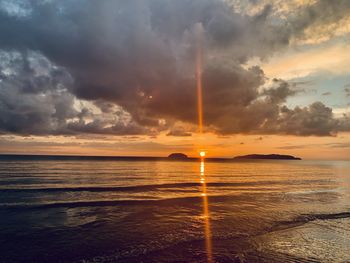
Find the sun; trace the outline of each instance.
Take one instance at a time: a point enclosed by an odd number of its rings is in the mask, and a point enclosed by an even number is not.
[[[200,153],[199,153],[201,157],[205,157],[206,153],[205,151],[200,151]]]

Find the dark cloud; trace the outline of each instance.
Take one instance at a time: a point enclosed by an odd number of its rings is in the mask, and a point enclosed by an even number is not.
[[[264,91],[263,94],[268,96],[270,98],[271,102],[272,103],[279,104],[285,102],[288,97],[292,96],[301,91],[296,88],[297,84],[292,85],[289,83],[283,80],[279,79],[273,79],[273,83],[275,84],[275,87],[270,88]]]
[[[350,114],[348,113],[346,114],[344,113],[342,118],[339,121],[339,130],[342,131],[350,131]]]
[[[28,56],[18,53],[1,53],[1,70],[4,74],[1,76],[0,101],[0,130],[6,132],[28,134],[47,134],[54,133],[59,130],[66,120],[74,117],[76,113],[72,106],[74,101],[73,95],[60,88],[59,84],[61,81],[59,77],[60,68],[49,67],[41,74],[31,67]]]
[[[298,145],[289,145],[277,147],[275,148],[279,149],[283,149],[287,150],[292,149],[301,149],[315,147],[321,147],[338,148],[348,148],[350,147],[350,143],[327,143],[325,144],[316,144]]]
[[[300,149],[306,148],[312,146],[314,145],[309,145],[309,144],[307,145],[290,145],[277,147],[275,148],[279,149],[287,150]]]
[[[288,109],[285,105],[281,109],[281,115],[278,117],[276,127],[280,133],[307,136],[305,135],[328,136],[334,135],[339,130],[341,126],[339,120],[334,119],[331,108],[327,107],[320,102],[316,102],[307,107],[302,108],[297,106],[294,110]]]
[[[316,27],[320,26],[327,25],[338,22],[343,19],[348,17],[350,13],[350,2],[347,0],[319,0],[314,3],[300,8],[296,13],[295,17],[288,22],[287,32],[291,35],[297,37],[305,37],[305,29],[312,27]],[[333,32],[325,32],[323,33],[332,35]]]
[[[21,8],[27,11],[19,15],[7,8],[0,9],[0,48],[5,56],[16,51],[17,57],[8,60],[11,65],[2,62],[0,74],[0,131],[27,134],[66,134],[87,133],[125,135],[147,134],[153,135],[163,130],[169,130],[169,135],[181,134],[174,126],[176,122],[195,124],[197,117],[197,97],[194,71],[196,42],[195,30],[202,29],[204,50],[203,81],[203,101],[206,130],[214,131],[221,134],[244,133],[285,133],[299,135],[331,135],[339,130],[339,121],[333,118],[331,109],[317,102],[306,108],[288,109],[284,104],[287,98],[300,91],[294,84],[276,79],[268,89],[261,91],[261,86],[266,84],[266,77],[259,67],[247,68],[244,63],[252,57],[267,58],[275,51],[287,46],[292,35],[297,35],[309,26],[320,22],[315,15],[322,11],[330,15],[340,9],[332,4],[323,11],[322,5],[328,1],[321,0],[314,5],[309,6],[298,15],[298,22],[275,24],[271,18],[272,6],[267,5],[260,13],[250,16],[237,13],[226,2],[218,0],[161,0],[97,1],[76,0],[72,1],[29,1]],[[81,100],[89,100],[98,110],[76,105]],[[340,1],[343,17],[349,1]],[[10,69],[17,72],[11,75],[6,72]]]
[[[111,108],[109,113],[101,114],[97,114],[85,107],[79,109],[75,107],[76,97],[67,90],[73,84],[73,80],[65,70],[52,64],[39,54],[32,52],[28,53],[8,52],[0,52],[1,61],[0,64],[0,71],[3,73],[0,77],[0,132],[5,133],[12,133],[28,135],[33,134],[39,135],[62,134],[90,133],[103,134],[116,134],[120,135],[129,134],[146,134],[152,132],[137,124],[131,120],[127,113],[115,107]]]
[[[350,84],[346,85],[345,84],[344,91],[346,96],[349,97],[350,97]]]
[[[171,136],[184,137],[192,136],[193,135],[184,128],[182,127],[175,127],[171,129],[167,134],[167,136]]]
[[[332,148],[345,148],[349,149],[350,147],[350,143],[330,143],[332,144],[328,144],[326,145]]]

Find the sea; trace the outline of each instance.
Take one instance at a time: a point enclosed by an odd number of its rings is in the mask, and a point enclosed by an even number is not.
[[[0,262],[211,262],[350,262],[350,161],[267,160],[261,161],[238,161],[192,160],[188,161],[145,158],[137,158],[31,157],[1,156],[0,161]]]

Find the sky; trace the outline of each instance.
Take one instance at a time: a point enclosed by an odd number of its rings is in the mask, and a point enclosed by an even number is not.
[[[290,154],[307,159],[329,159],[350,160],[350,0],[107,0],[103,1],[85,0],[0,0],[0,153],[92,155],[165,156],[173,152],[182,152],[197,157],[200,150],[205,150],[210,157],[226,157],[254,153],[271,153]],[[198,30],[201,34],[200,41],[202,58],[201,69],[203,113],[203,133],[199,132],[198,124],[196,63],[198,54]]]

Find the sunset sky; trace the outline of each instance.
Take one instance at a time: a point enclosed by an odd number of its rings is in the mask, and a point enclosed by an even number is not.
[[[112,1],[76,0],[57,1],[47,0],[0,0],[0,153],[165,156],[172,152],[181,152],[197,157],[199,150],[205,150],[210,157],[225,157],[253,153],[272,153],[291,154],[307,159],[350,159],[350,0],[116,0]],[[198,134],[198,123],[196,77],[196,55],[197,47],[196,29],[201,28],[203,101],[203,134]]]

